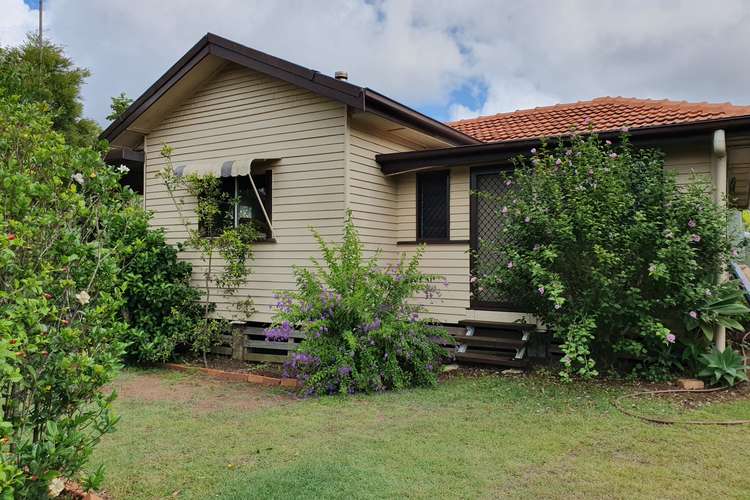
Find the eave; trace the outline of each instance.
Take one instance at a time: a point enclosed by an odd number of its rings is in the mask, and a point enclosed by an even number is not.
[[[103,131],[100,137],[114,144],[119,136],[126,132],[146,133],[133,126],[134,122],[150,108],[205,58],[211,56],[234,63],[279,79],[342,103],[358,111],[370,112],[456,145],[476,144],[480,141],[462,133],[441,122],[431,118],[366,87],[360,87],[253,49],[213,34],[209,33],[203,37],[138,98],[128,108],[123,114]]]
[[[569,134],[560,136],[503,141],[436,149],[384,154],[377,155],[376,159],[385,175],[393,175],[418,170],[436,167],[475,166],[487,165],[507,162],[520,154],[528,152],[530,148],[539,147],[543,141],[552,142],[569,138]],[[719,129],[727,131],[750,130],[750,115],[678,124],[635,128],[627,131],[628,136],[635,142],[646,142],[670,138],[703,135]],[[623,134],[623,130],[596,131],[598,136],[607,139],[617,139]]]

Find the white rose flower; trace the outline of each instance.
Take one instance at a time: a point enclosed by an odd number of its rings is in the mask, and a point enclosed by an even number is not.
[[[81,305],[86,305],[90,300],[90,296],[87,292],[87,291],[84,290],[74,295],[76,296],[75,297]]]
[[[83,185],[85,181],[85,180],[84,176],[80,173],[76,173],[71,176],[72,180],[73,180],[81,185]]]

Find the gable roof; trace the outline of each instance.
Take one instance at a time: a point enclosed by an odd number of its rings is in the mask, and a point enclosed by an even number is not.
[[[232,62],[290,83],[345,104],[361,111],[370,112],[457,145],[476,144],[479,140],[393,100],[371,89],[355,85],[253,49],[208,32],[153,84],[127,108],[125,112],[105,129],[100,136],[112,143],[165,94],[203,61],[211,56]]]
[[[736,106],[729,103],[692,103],[684,101],[656,100],[619,97],[600,97],[593,100],[535,108],[457,121],[448,124],[454,128],[484,142],[508,141],[567,135],[574,129],[585,132],[590,126],[596,132],[612,131],[624,128],[636,128],[683,124],[718,119],[750,115],[750,106]]]

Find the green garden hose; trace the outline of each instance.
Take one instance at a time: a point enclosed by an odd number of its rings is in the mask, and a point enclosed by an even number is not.
[[[613,401],[613,405],[621,412],[629,416],[653,423],[664,424],[708,425],[717,425],[721,426],[750,424],[750,419],[732,420],[682,420],[653,417],[636,413],[622,407],[620,403],[623,400],[641,396],[661,394],[690,393],[710,393],[728,389],[729,385],[717,388],[689,390],[691,389],[675,389],[646,391],[620,396]]]

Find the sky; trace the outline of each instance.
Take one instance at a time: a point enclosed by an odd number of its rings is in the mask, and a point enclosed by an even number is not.
[[[105,125],[111,96],[124,92],[135,99],[208,31],[268,53],[332,75],[336,70],[348,70],[350,82],[374,89],[438,119],[452,120],[610,95],[632,97],[750,104],[750,1],[740,0],[435,0],[45,0],[44,5],[44,36],[61,46],[76,64],[93,72],[82,92],[86,115]],[[0,0],[0,46],[22,43],[27,32],[37,30],[38,0]]]

